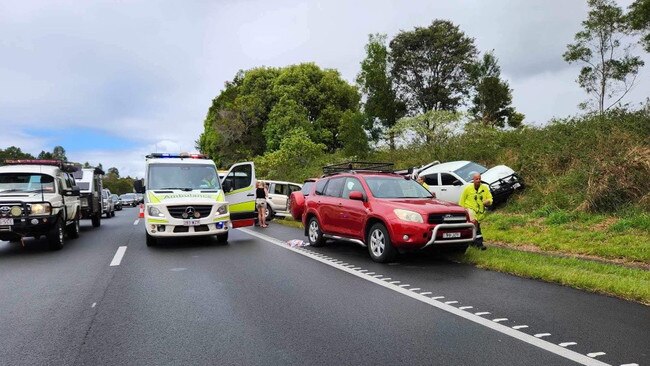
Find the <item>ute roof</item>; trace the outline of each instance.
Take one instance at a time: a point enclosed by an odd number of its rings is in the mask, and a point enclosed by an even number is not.
[[[49,165],[5,165],[0,167],[0,173],[34,173],[45,174],[54,176],[61,171],[57,166]]]
[[[421,174],[426,174],[438,172],[444,172],[453,171],[458,169],[470,163],[470,161],[453,161],[451,162],[447,162],[434,165],[423,170],[418,173]]]

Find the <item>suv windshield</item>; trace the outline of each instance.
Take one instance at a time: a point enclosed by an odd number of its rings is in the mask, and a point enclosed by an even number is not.
[[[0,193],[19,192],[40,192],[41,190],[44,192],[55,192],[54,178],[48,175],[35,173],[2,173],[0,176]]]
[[[220,184],[215,167],[211,165],[199,164],[194,165],[188,164],[151,164],[149,167],[147,189],[153,190],[166,189],[179,189],[183,190],[204,189],[220,189]]]
[[[474,173],[484,174],[483,173],[488,170],[488,169],[481,165],[473,162],[471,162],[454,171],[457,175],[467,182],[471,181]]]
[[[431,193],[415,181],[409,180],[399,177],[366,177],[365,179],[374,197],[379,198],[432,198]]]

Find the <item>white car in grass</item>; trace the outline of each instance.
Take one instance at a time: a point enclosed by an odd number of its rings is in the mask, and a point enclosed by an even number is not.
[[[423,177],[431,192],[436,194],[437,198],[449,202],[458,203],[463,190],[467,185],[472,184],[472,175],[480,172],[482,181],[489,186],[494,200],[494,204],[497,205],[506,201],[508,197],[516,191],[524,188],[523,180],[516,174],[514,170],[504,165],[499,165],[489,169],[477,163],[469,161],[454,161],[452,162],[439,163],[435,162],[413,170],[414,176],[419,176]]]

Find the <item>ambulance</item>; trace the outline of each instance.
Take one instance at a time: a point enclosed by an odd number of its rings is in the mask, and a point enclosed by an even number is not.
[[[146,229],[146,246],[155,246],[160,238],[204,236],[216,236],[218,242],[223,243],[228,241],[229,232],[234,228],[254,225],[254,220],[256,216],[254,194],[256,180],[254,162],[246,162],[235,164],[225,174],[221,180],[214,162],[202,154],[188,154],[153,153],[146,156],[145,178],[134,182],[136,192],[144,194],[144,218]]]

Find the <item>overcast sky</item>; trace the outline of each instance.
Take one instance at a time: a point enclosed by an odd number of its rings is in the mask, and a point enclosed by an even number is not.
[[[571,0],[427,1],[338,0],[316,1],[154,1],[16,1],[0,0],[0,149],[15,145],[34,155],[62,144],[71,160],[118,168],[122,174],[143,176],[144,154],[155,151],[190,151],[203,128],[203,121],[212,100],[238,70],[261,66],[282,66],[303,62],[314,62],[324,68],[335,68],[352,84],[358,71],[369,33],[386,33],[390,38],[400,31],[428,25],[435,19],[449,19],[475,40],[479,51],[495,50],[504,76],[512,86],[515,107],[527,116],[526,123],[541,125],[553,117],[564,117],[578,113],[577,104],[586,98],[574,81],[578,73],[578,66],[568,65],[561,57],[586,15],[586,1]],[[639,103],[650,95],[650,57],[644,54],[646,65],[639,76],[640,83],[628,98],[628,102]],[[631,1],[619,1],[626,8]]]

